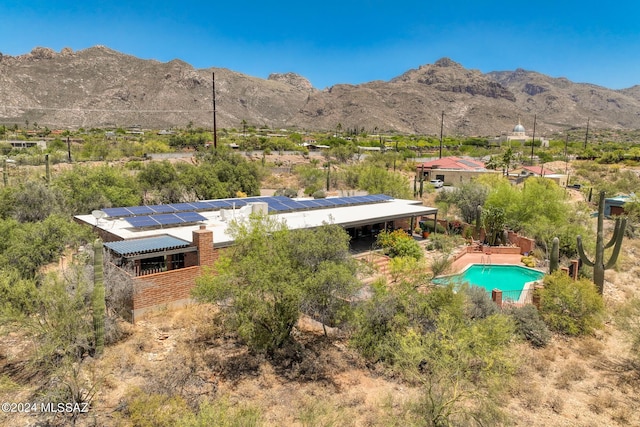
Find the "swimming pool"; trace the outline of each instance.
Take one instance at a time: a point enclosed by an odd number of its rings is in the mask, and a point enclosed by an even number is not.
[[[503,291],[503,299],[509,299],[515,301],[519,301],[523,290],[528,288],[530,283],[541,279],[545,274],[544,272],[516,265],[494,265],[472,264],[459,274],[440,277],[433,279],[433,283],[440,284],[446,284],[450,283],[457,284],[469,283],[471,285],[482,287],[490,292],[494,289],[499,289]]]

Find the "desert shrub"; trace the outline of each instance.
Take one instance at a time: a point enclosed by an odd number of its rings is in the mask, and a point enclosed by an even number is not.
[[[430,237],[429,242],[427,245],[426,249],[429,250],[438,250],[443,251],[448,246],[447,243],[447,238],[445,235],[441,234],[435,234],[431,236]]]
[[[374,362],[381,361],[391,361],[393,357],[393,350],[397,345],[395,331],[406,323],[406,319],[399,315],[402,309],[401,302],[397,296],[388,292],[384,283],[374,283],[373,288],[374,293],[372,298],[360,304],[356,309],[354,317],[355,330],[349,343],[355,348],[366,358]]]
[[[226,427],[247,427],[258,426],[262,424],[260,411],[255,407],[243,404],[239,405],[234,405],[226,398],[220,398],[212,402],[205,402],[199,406],[199,410],[196,414],[190,413],[179,419],[176,425],[179,427],[205,427],[209,426]]]
[[[575,281],[563,272],[559,271],[544,278],[544,289],[538,290],[540,297],[540,312],[543,319],[552,331],[571,336],[577,336],[589,334],[601,326],[604,309],[603,299],[598,293],[594,284],[588,280],[582,279]]]
[[[274,192],[274,196],[283,196],[291,198],[297,197],[299,191],[295,188],[280,188]]]
[[[471,319],[483,319],[499,312],[499,310],[496,304],[492,300],[488,293],[484,288],[476,286],[472,286],[468,287],[465,287],[461,290],[467,295],[466,314]]]
[[[535,266],[535,259],[533,256],[529,255],[527,256],[525,256],[521,257],[521,262],[526,266],[530,268],[536,267]]]
[[[576,382],[581,381],[586,378],[587,374],[586,370],[581,364],[569,363],[560,373],[556,379],[556,386],[561,389],[570,390],[572,383]]]
[[[419,244],[403,230],[396,230],[392,232],[384,231],[377,235],[377,244],[391,257],[410,257],[418,260],[423,258],[423,251]]]
[[[616,322],[619,328],[623,331],[627,338],[631,342],[632,354],[635,360],[635,366],[639,371],[640,369],[640,298],[634,298],[625,305],[619,310],[616,318]]]
[[[429,232],[431,233],[435,232],[438,234],[444,234],[446,233],[446,229],[442,225],[438,223],[435,227],[431,221],[421,221],[419,225],[423,231]]]
[[[139,427],[172,427],[177,425],[178,420],[189,415],[189,409],[187,403],[180,397],[174,396],[172,397],[160,394],[152,394],[146,393],[139,389],[134,389],[129,391],[128,395],[124,398],[124,413],[128,418],[132,425]]]
[[[514,319],[516,327],[516,332],[535,347],[545,347],[551,338],[551,334],[547,326],[541,318],[539,313],[536,307],[532,305],[526,305],[522,307],[513,307],[507,313]]]
[[[431,270],[434,278],[448,271],[452,264],[452,260],[449,256],[449,254],[441,254],[435,257],[431,261]]]

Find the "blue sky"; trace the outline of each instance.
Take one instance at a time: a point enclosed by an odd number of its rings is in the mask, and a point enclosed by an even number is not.
[[[0,4],[0,52],[8,56],[27,53],[36,46],[49,47],[57,51],[67,47],[78,50],[100,44],[130,55],[164,62],[178,58],[198,68],[220,67],[263,78],[274,72],[295,72],[307,78],[319,89],[340,83],[356,84],[376,80],[388,80],[409,70],[446,56],[468,68],[488,72],[522,68],[578,82],[588,82],[615,89],[630,87],[640,83],[640,2],[633,0],[610,2],[546,0],[525,2],[488,0],[448,1],[418,1],[346,0],[258,2],[247,1],[184,0],[180,1],[2,0]]]

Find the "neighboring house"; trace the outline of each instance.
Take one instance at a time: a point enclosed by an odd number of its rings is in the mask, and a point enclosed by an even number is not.
[[[466,157],[450,156],[417,164],[416,169],[416,174],[419,180],[421,175],[424,181],[428,181],[439,179],[446,185],[458,185],[464,182],[468,182],[482,174],[491,173],[500,173],[497,171],[485,169],[485,164],[481,161]]]
[[[605,198],[604,213],[606,217],[613,216],[625,215],[624,204],[634,199],[635,195],[621,195],[614,197],[609,198]]]
[[[327,145],[322,145],[320,144],[310,143],[305,142],[300,145],[303,147],[305,147],[311,150],[322,149],[327,149],[331,148],[331,147]]]
[[[146,312],[159,307],[181,306],[191,301],[190,293],[203,267],[212,267],[221,249],[234,245],[234,240],[226,233],[231,220],[243,220],[252,212],[266,212],[285,222],[290,229],[314,228],[326,223],[338,224],[345,228],[355,241],[361,237],[372,236],[384,229],[413,229],[422,218],[437,220],[437,208],[425,207],[419,201],[395,199],[384,195],[370,195],[319,199],[290,199],[282,196],[227,199],[165,205],[118,208],[106,208],[88,215],[77,215],[76,221],[91,226],[105,242],[106,262],[105,276],[117,275],[119,282],[125,283],[128,294],[126,306],[130,320],[134,321]]]
[[[36,146],[44,150],[47,148],[46,141],[42,140],[36,141],[27,140],[29,141],[17,140],[11,140],[7,141],[0,141],[0,142],[4,142],[8,143],[15,149],[22,149],[31,148]]]
[[[527,177],[543,177],[552,180],[562,187],[566,187],[568,183],[568,176],[564,174],[558,174],[553,171],[549,169],[545,169],[543,164],[536,166],[524,166],[518,169],[514,169],[513,173],[510,173],[510,177],[517,176],[516,183],[520,183],[524,181]]]

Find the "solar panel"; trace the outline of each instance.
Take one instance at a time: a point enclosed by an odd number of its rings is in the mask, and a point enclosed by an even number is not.
[[[197,201],[199,202],[194,202],[190,203],[193,207],[194,205],[195,210],[209,210],[213,209],[212,205],[208,202]]]
[[[284,206],[289,210],[295,210],[304,209],[304,206],[299,203],[299,202],[289,199],[285,201],[279,201],[278,203]]]
[[[365,196],[360,196],[362,200],[367,202],[368,203],[377,202],[378,200],[376,196],[377,195],[367,195]]]
[[[149,216],[140,216],[136,217],[130,217],[125,220],[131,225],[136,228],[141,228],[155,226],[159,225],[159,223]]]
[[[232,207],[232,204],[229,202],[221,200],[213,200],[208,202],[212,208],[217,209],[222,209]]]
[[[156,213],[171,213],[176,212],[176,210],[173,206],[164,204],[166,205],[158,205],[148,206]]]
[[[298,202],[301,206],[305,208],[316,209],[323,207],[323,205],[315,200],[303,200],[305,201],[300,201]]]
[[[176,203],[169,205],[171,206],[177,211],[191,211],[195,209],[195,208],[192,204],[188,203]]]
[[[377,194],[368,196],[374,198],[375,201],[385,201],[393,199],[393,198],[384,194]]]
[[[181,212],[183,213],[178,213],[174,215],[181,219],[185,222],[191,222],[206,221],[207,218],[200,214],[196,212]]]
[[[336,206],[343,206],[349,204],[349,202],[343,198],[342,198],[334,197],[336,198],[325,199],[330,201]]]
[[[127,207],[127,209],[135,215],[138,215],[153,214],[154,212],[150,207],[146,206],[135,206],[133,207]]]
[[[280,203],[272,201],[273,202],[268,203],[268,206],[270,210],[272,209],[279,212],[289,211],[293,210],[292,209]]]
[[[163,225],[171,225],[183,223],[184,221],[175,214],[162,214],[160,215],[155,215],[151,217],[152,219],[156,221],[160,224]]]
[[[294,201],[290,198],[285,196],[273,196],[270,198],[279,202],[285,203],[289,201]]]
[[[374,201],[374,199],[368,196],[352,196],[351,199],[356,203],[369,203]]]
[[[159,205],[107,208],[101,209],[110,217],[120,217],[125,218],[132,217],[139,218],[128,222],[135,227],[146,227],[160,225],[178,224],[184,222],[191,222],[206,221],[205,217],[194,211],[200,211],[239,208],[255,202],[266,202],[270,213],[278,212],[282,213],[310,209],[317,209],[376,203],[392,200],[393,197],[383,194],[374,194],[359,196],[333,197],[323,199],[303,200],[299,201],[283,196],[266,196],[237,199],[219,199],[186,203],[179,203]],[[170,215],[174,213],[180,213],[180,216]],[[194,214],[185,216],[181,213]]]
[[[110,217],[123,217],[132,216],[132,214],[128,209],[120,207],[116,207],[118,208],[107,208],[101,209]]]
[[[335,203],[327,199],[314,199],[314,202],[318,203],[319,205],[324,207],[335,206]]]

